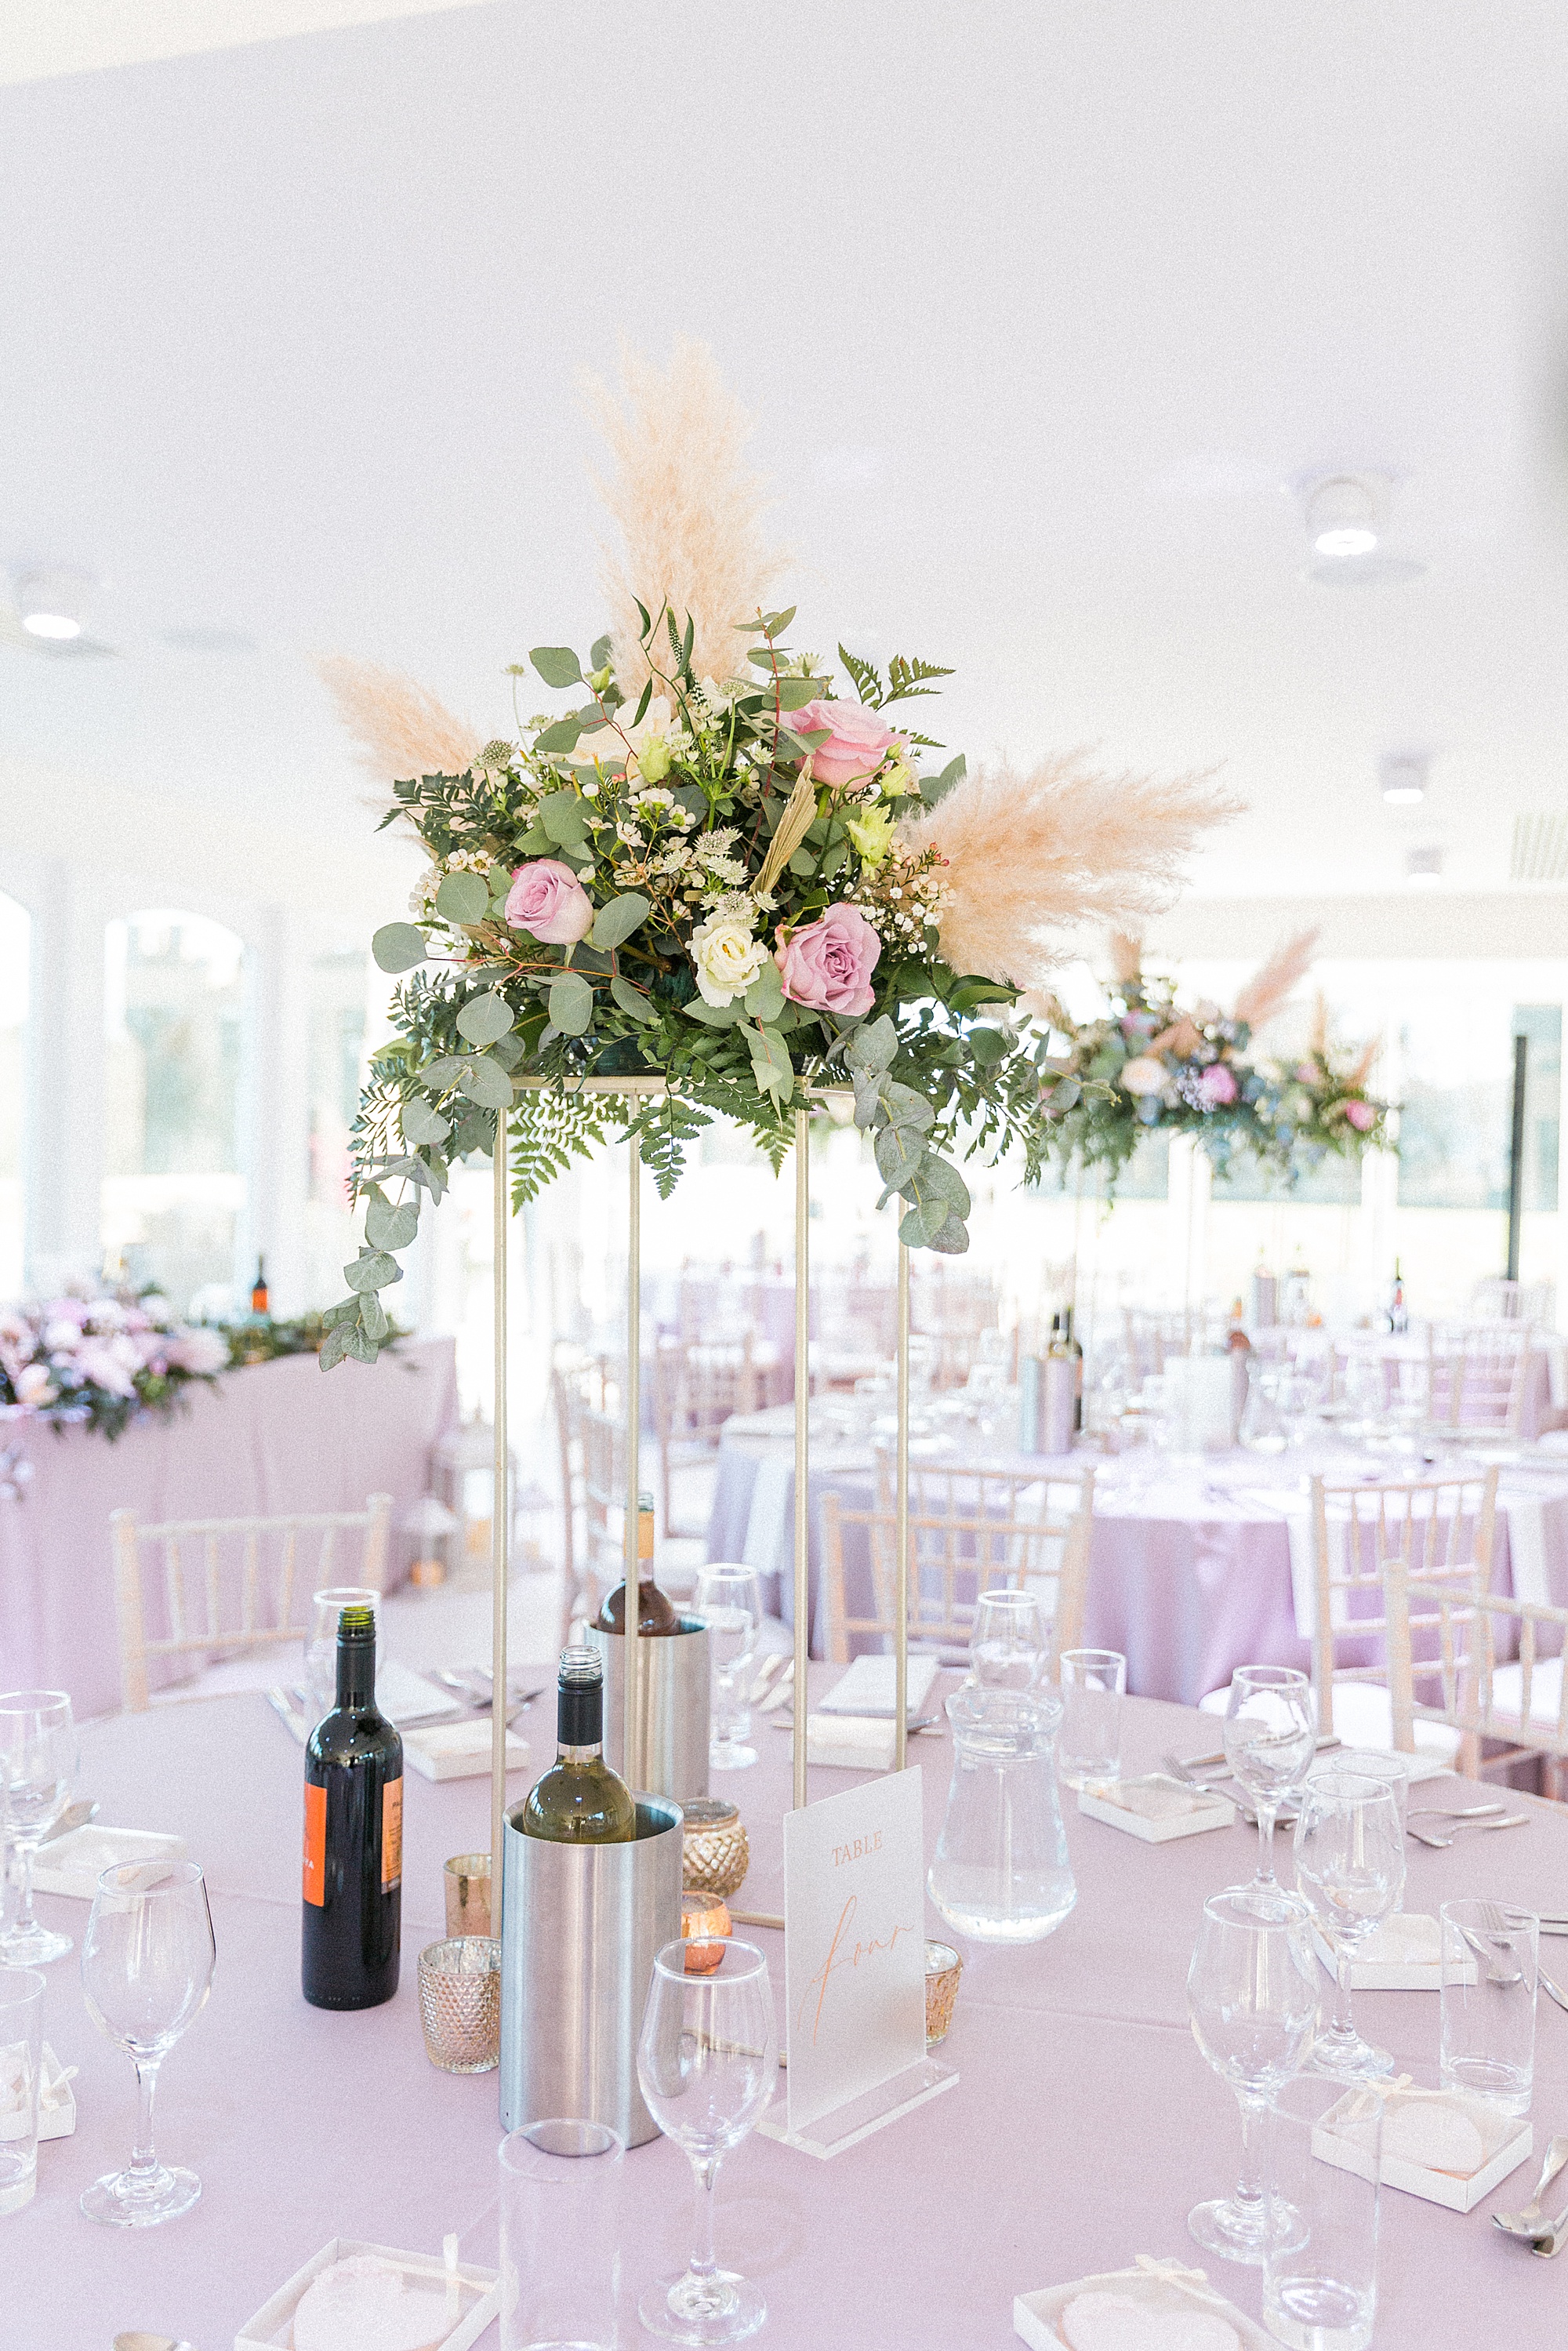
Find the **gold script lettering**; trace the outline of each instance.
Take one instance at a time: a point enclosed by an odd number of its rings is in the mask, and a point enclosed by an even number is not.
[[[815,1991],[816,2002],[811,2040],[815,2046],[831,1981],[834,1974],[847,1968],[852,1970],[880,1953],[891,1951],[901,1935],[913,1935],[916,1929],[903,1924],[896,1925],[887,1938],[872,1938],[849,1943],[849,1935],[858,1906],[858,1896],[851,1895],[843,1906],[822,1967],[809,1979],[801,2006],[802,2013]]]

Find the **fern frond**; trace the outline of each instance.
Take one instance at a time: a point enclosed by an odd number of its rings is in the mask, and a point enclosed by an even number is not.
[[[851,653],[841,643],[838,648],[840,657],[850,675],[860,701],[865,706],[874,708],[881,706],[885,691],[880,674],[873,664]]]

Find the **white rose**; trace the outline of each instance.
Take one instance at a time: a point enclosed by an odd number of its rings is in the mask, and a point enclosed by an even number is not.
[[[1122,1088],[1136,1097],[1151,1096],[1161,1092],[1165,1086],[1167,1073],[1162,1062],[1154,1057],[1141,1056],[1126,1061],[1120,1074],[1119,1082]]]
[[[715,1008],[727,1006],[735,997],[743,995],[758,977],[768,957],[765,945],[752,935],[749,921],[746,917],[718,913],[693,929],[691,946],[700,996]]]

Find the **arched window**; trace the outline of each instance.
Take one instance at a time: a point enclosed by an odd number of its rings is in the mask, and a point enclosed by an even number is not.
[[[29,994],[31,921],[25,906],[0,892],[0,1302],[16,1298],[22,1290],[24,1238],[23,1123],[26,1092],[26,1054]]]
[[[102,1238],[107,1266],[133,1282],[152,1281],[181,1309],[233,1303],[237,1224],[246,1201],[240,1132],[246,1053],[245,947],[239,936],[210,920],[181,911],[148,911],[108,925],[106,937],[105,1170],[102,1201]]]

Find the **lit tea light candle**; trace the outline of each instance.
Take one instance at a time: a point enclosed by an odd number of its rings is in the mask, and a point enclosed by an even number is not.
[[[727,1907],[723,1900],[701,1895],[685,1895],[682,1899],[682,1934],[688,1943],[685,1963],[686,1973],[705,1974],[716,1971],[723,1960],[723,1938],[731,1936],[732,1927]]]

